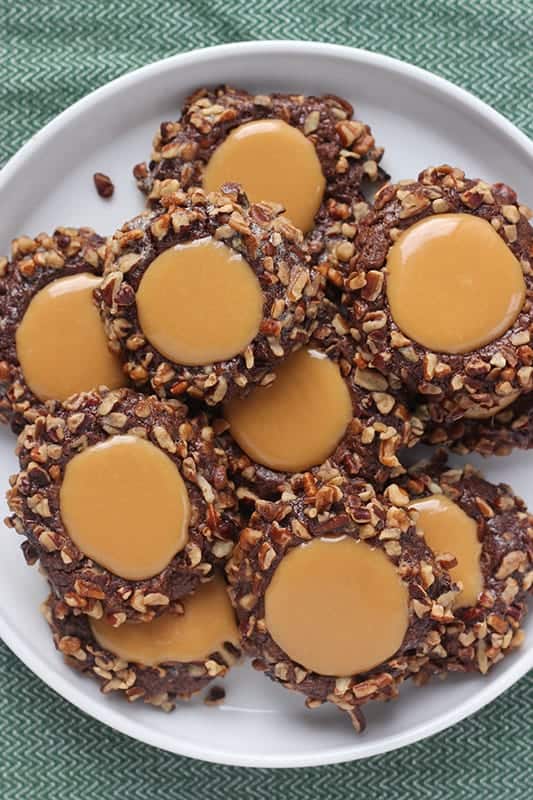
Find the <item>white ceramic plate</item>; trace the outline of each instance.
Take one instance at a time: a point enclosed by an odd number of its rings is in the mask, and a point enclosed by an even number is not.
[[[209,48],[161,61],[116,80],[75,104],[37,134],[0,173],[0,252],[6,252],[11,238],[24,232],[30,235],[62,225],[90,225],[106,235],[144,206],[131,175],[131,166],[149,156],[151,139],[161,120],[176,119],[181,101],[195,87],[227,82],[257,91],[273,90],[340,94],[354,103],[357,115],[372,125],[378,143],[386,146],[385,166],[395,179],[414,177],[425,166],[446,162],[463,167],[471,175],[509,183],[529,205],[533,204],[533,145],[516,128],[473,96],[422,70],[377,54],[336,46],[291,42],[258,42]],[[25,567],[16,536],[5,533],[0,538],[0,633],[10,648],[43,680],[65,698],[99,720],[144,742],[181,754],[212,761],[249,766],[309,766],[362,758],[406,745],[440,731],[478,710],[510,686],[533,665],[533,640],[498,666],[488,677],[457,677],[421,690],[407,685],[398,702],[368,707],[368,730],[361,736],[354,735],[348,719],[332,707],[306,711],[302,697],[279,688],[246,665],[234,670],[226,681],[227,701],[222,707],[208,708],[198,698],[169,716],[139,704],[130,706],[118,698],[102,697],[96,684],[63,666],[37,608],[46,590],[36,570]],[[533,505],[533,489],[528,478],[529,454],[518,453],[509,458],[484,461],[483,467],[489,479],[507,481]],[[7,430],[0,430],[0,476],[3,486],[16,468],[12,438]],[[97,170],[110,174],[117,187],[111,202],[101,200],[93,189],[92,174]]]

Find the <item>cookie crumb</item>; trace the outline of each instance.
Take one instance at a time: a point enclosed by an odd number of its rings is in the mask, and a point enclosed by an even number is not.
[[[204,703],[209,706],[219,705],[224,701],[226,694],[225,689],[220,686],[213,686],[207,693],[204,699]]]
[[[100,197],[105,198],[109,198],[113,195],[114,191],[114,185],[111,179],[106,174],[99,172],[93,174],[93,180],[97,191]]]

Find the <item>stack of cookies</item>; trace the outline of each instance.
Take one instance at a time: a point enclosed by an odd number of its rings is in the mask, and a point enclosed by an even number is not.
[[[99,680],[103,693],[118,692],[168,710],[224,674],[245,654],[268,678],[304,695],[310,709],[328,701],[347,713],[358,731],[364,728],[363,704],[396,697],[409,677],[422,686],[435,674],[486,672],[523,641],[521,625],[533,579],[533,520],[509,486],[491,484],[470,466],[451,468],[440,448],[428,462],[406,468],[404,451],[421,442],[466,453],[501,454],[530,446],[530,399],[533,388],[533,233],[529,213],[509,186],[471,179],[452,166],[428,167],[417,178],[390,184],[381,166],[383,150],[347,101],[335,96],[257,95],[225,86],[199,90],[187,99],[178,122],[162,122],[149,161],[133,168],[148,208],[105,239],[87,227],[14,239],[11,258],[0,259],[0,418],[18,434],[19,473],[11,478],[8,525],[24,538],[22,549],[29,565],[38,561],[51,589],[43,608],[57,647],[72,667]],[[369,202],[371,184],[381,186]]]

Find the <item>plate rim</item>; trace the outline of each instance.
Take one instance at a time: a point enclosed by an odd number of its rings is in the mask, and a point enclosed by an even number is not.
[[[533,651],[523,651],[506,672],[492,676],[486,687],[472,695],[465,703],[441,715],[436,723],[431,719],[384,741],[365,744],[360,741],[334,749],[324,754],[319,751],[306,755],[265,755],[260,758],[232,753],[212,747],[190,743],[126,718],[111,707],[103,709],[100,701],[69,683],[60,671],[48,666],[11,627],[0,610],[0,636],[11,651],[40,679],[65,700],[97,720],[120,732],[151,746],[181,755],[214,763],[245,767],[277,768],[318,766],[367,758],[388,752],[427,738],[470,716],[496,698],[533,668]],[[518,128],[501,114],[470,92],[437,75],[403,60],[359,48],[313,41],[280,39],[237,42],[194,49],[159,60],[129,72],[103,85],[80,99],[59,114],[38,131],[14,154],[0,171],[0,193],[32,154],[54,136],[83,110],[128,88],[139,80],[183,66],[192,66],[199,61],[214,60],[234,53],[236,47],[245,54],[286,52],[335,56],[342,60],[373,65],[411,78],[466,105],[511,139],[533,160],[533,142]]]

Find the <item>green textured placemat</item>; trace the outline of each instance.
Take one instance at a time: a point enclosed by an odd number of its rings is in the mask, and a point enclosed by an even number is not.
[[[316,0],[179,2],[132,0],[121,2],[0,0],[0,163],[4,163],[28,137],[65,107],[101,84],[145,63],[199,46],[259,38],[311,39],[368,48],[410,61],[446,77],[477,94],[532,136],[533,132],[533,96],[531,92],[533,0],[381,0],[320,2]],[[65,702],[38,680],[0,642],[0,800],[114,800],[151,800],[200,797],[223,798],[355,798],[372,796],[373,800],[495,798],[514,800],[532,795],[533,676],[529,676],[484,710],[450,730],[404,750],[364,762],[307,770],[249,770],[203,764],[151,749],[99,725]]]

